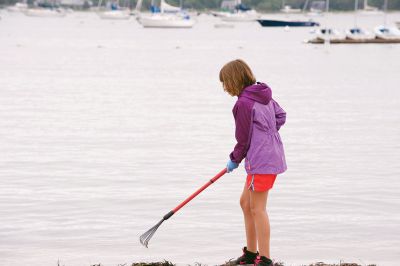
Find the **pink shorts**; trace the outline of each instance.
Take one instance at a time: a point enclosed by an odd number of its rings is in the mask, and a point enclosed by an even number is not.
[[[260,192],[264,192],[272,188],[277,176],[276,174],[249,174],[247,177],[246,182],[247,188],[250,190]]]

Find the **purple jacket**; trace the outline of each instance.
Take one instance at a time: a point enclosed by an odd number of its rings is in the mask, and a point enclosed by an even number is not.
[[[245,157],[245,168],[248,174],[278,174],[282,173],[287,169],[282,141],[278,132],[281,126],[285,123],[286,117],[286,113],[272,97],[272,91],[265,83],[258,83],[253,85],[246,87],[238,97],[238,99],[232,111],[235,119],[236,130],[235,135],[237,142],[233,151],[230,155],[230,159],[239,164]]]

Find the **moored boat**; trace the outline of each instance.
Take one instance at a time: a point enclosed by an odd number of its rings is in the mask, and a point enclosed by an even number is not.
[[[370,32],[358,27],[356,27],[346,30],[346,38],[352,40],[365,40],[374,39],[375,37],[375,35]]]
[[[285,26],[292,27],[310,27],[317,26],[321,25],[317,22],[311,21],[293,21],[277,20],[261,19],[257,19],[258,22],[264,27],[287,27]]]
[[[139,23],[144,27],[149,28],[191,28],[194,26],[195,22],[194,20],[188,17],[187,18],[173,14],[168,14],[156,13],[151,15],[145,16],[140,16],[138,19]]]
[[[400,40],[400,30],[395,27],[379,26],[374,28],[374,31],[377,38],[387,40]]]
[[[23,11],[25,15],[32,17],[64,17],[66,14],[65,10],[58,8],[29,8]]]
[[[106,10],[108,11],[104,11],[98,12],[99,17],[103,19],[120,20],[125,20],[130,18],[130,11],[128,10]]]

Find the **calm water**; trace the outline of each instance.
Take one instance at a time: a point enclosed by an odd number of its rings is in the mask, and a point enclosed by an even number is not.
[[[0,265],[50,265],[82,266],[100,263],[109,266],[137,261],[155,261],[166,259],[181,264],[205,263],[213,266],[239,255],[245,242],[241,210],[238,203],[245,176],[244,168],[225,176],[161,226],[145,250],[137,239],[165,214],[223,168],[234,143],[231,109],[235,100],[224,93],[218,80],[219,68],[230,59],[243,58],[250,64],[259,80],[266,81],[273,89],[275,98],[288,113],[287,124],[280,130],[285,146],[289,170],[278,178],[268,202],[272,229],[272,257],[293,266],[317,261],[336,262],[342,260],[383,265],[397,265],[400,261],[400,180],[400,76],[400,45],[371,45],[315,46],[301,43],[310,36],[309,29],[267,29],[253,23],[238,24],[234,29],[215,29],[216,18],[199,16],[199,23],[191,30],[142,29],[135,21],[104,21],[92,14],[75,13],[63,18],[33,18],[2,11],[0,29]],[[342,28],[353,25],[352,14],[337,14],[316,20]],[[369,27],[382,23],[382,16],[365,16],[358,19],[359,24]],[[388,16],[388,22],[400,21],[400,12]]]

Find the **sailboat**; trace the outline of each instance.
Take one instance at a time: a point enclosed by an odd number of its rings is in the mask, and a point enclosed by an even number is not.
[[[254,10],[241,3],[241,0],[236,0],[236,4],[233,11],[231,12],[220,12],[220,16],[223,21],[230,22],[245,22],[254,21],[260,18],[260,14],[258,13]]]
[[[137,20],[143,27],[152,28],[192,28],[196,22],[192,18],[179,7],[175,7],[166,3],[165,0],[161,0],[160,4],[160,8],[159,12],[154,12],[150,15],[141,15],[140,11],[142,0],[139,0],[137,3],[136,10],[138,14]],[[156,9],[152,8],[153,12]],[[154,7],[154,5],[151,6]]]
[[[370,40],[375,38],[375,35],[357,26],[357,20],[358,0],[355,0],[355,4],[354,23],[354,27],[347,30],[346,31],[346,38],[350,40]]]
[[[48,2],[42,2],[36,3],[36,6],[29,8],[23,10],[23,12],[26,16],[35,17],[64,17],[67,13],[65,9],[58,7],[60,6],[54,2],[56,1],[54,1],[50,3]]]
[[[130,18],[130,13],[129,9],[125,8],[121,8],[118,1],[117,0],[113,0],[113,1],[108,3],[108,6],[106,10],[101,10],[102,0],[100,0],[98,6],[98,11],[97,13],[101,19],[121,20],[126,20]]]
[[[387,24],[387,12],[388,0],[385,0],[384,3],[384,24],[380,26],[375,27],[374,30],[376,37],[376,38],[386,40],[399,40],[400,42],[400,30],[395,26],[388,27]]]

